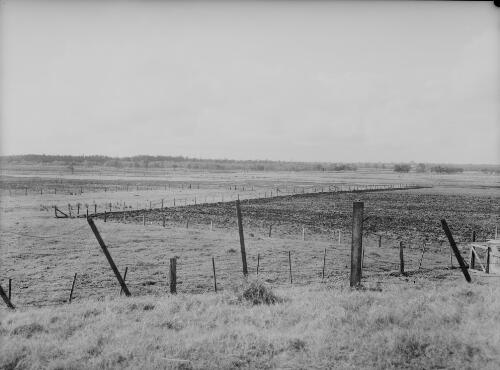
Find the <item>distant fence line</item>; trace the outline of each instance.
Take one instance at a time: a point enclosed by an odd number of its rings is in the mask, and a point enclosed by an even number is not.
[[[175,197],[172,199],[160,199],[148,201],[139,205],[139,201],[128,205],[125,201],[113,201],[97,203],[79,203],[73,204],[69,203],[63,206],[55,205],[51,207],[63,211],[64,217],[68,217],[79,216],[84,217],[89,216],[104,217],[106,215],[137,211],[160,210],[164,208],[213,203],[221,203],[233,201],[239,199],[244,200],[276,198],[294,195],[332,193],[332,194],[369,192],[399,190],[405,190],[425,188],[430,187],[413,184],[392,184],[388,185],[374,184],[350,185],[339,185],[335,184],[321,187],[309,186],[311,187],[301,187],[297,186],[289,187],[277,187],[266,190],[256,191],[251,187],[253,193],[241,194],[237,193],[229,195],[222,193],[215,195],[194,195],[190,197]],[[228,189],[236,191],[238,190],[236,185],[230,185]],[[240,186],[240,191],[245,191],[245,186]],[[49,206],[43,206],[45,210],[49,210]]]
[[[267,187],[254,183],[234,184],[228,183],[221,187],[217,184],[210,184],[210,181],[206,182],[199,181],[191,182],[187,182],[171,181],[160,184],[149,184],[145,185],[139,184],[115,184],[111,185],[99,184],[87,184],[79,185],[63,186],[62,180],[59,186],[57,183],[47,186],[38,186],[34,187],[18,184],[13,184],[13,186],[6,186],[9,184],[0,183],[0,187],[4,192],[8,192],[9,196],[30,195],[44,195],[53,194],[80,195],[86,193],[109,192],[150,191],[189,190],[198,190],[223,189],[233,191],[255,191]],[[322,192],[326,189],[336,189],[340,190],[351,189],[366,189],[370,186],[373,191],[376,187],[397,188],[402,188],[409,185],[404,183],[396,184],[350,184],[341,182],[313,185],[300,184],[300,180],[297,180],[297,185],[281,185],[276,187],[268,188],[269,195],[274,190],[276,194],[289,194],[318,192]]]

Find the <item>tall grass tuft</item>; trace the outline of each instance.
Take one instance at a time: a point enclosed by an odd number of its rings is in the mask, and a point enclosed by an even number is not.
[[[269,305],[279,303],[283,301],[283,299],[279,297],[272,291],[270,287],[260,280],[252,280],[244,285],[242,290],[239,296],[239,301],[245,301],[250,302],[254,305],[264,304]]]

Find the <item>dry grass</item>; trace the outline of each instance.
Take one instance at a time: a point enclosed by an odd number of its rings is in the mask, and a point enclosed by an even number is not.
[[[240,301],[246,301],[252,303],[253,305],[264,304],[275,304],[283,301],[283,299],[277,296],[271,289],[267,284],[260,280],[253,280],[249,282],[244,284],[239,295]]]
[[[14,312],[1,311],[1,334],[0,369],[135,369],[139,368],[154,369],[174,368],[183,369],[286,368],[377,368],[381,369],[466,368],[500,368],[500,287],[491,280],[489,284],[479,282],[468,285],[457,280],[431,284],[425,289],[398,285],[388,286],[382,291],[352,291],[348,289],[331,289],[320,286],[279,289],[276,293],[285,300],[272,305],[256,305],[238,298],[237,292],[226,291],[221,294],[181,295],[156,298],[151,297],[123,298],[101,301],[86,301],[71,305]]]

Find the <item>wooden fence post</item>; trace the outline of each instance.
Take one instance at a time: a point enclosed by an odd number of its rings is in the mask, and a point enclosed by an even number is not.
[[[473,247],[471,247],[470,265],[470,269],[474,269],[475,267],[475,257],[476,259],[475,252],[474,254],[475,248]]]
[[[76,280],[77,276],[77,273],[74,274],[74,278],[73,280],[71,289],[69,299],[69,303],[71,303],[74,290]]]
[[[94,204],[94,216],[97,212],[97,204]]]
[[[189,225],[189,219],[187,219],[186,222],[186,229],[188,229]]]
[[[240,205],[240,201],[236,199],[236,208],[238,227],[240,243],[242,261],[243,271],[244,276],[247,276],[248,274],[246,255],[245,245],[244,241],[244,237],[242,221],[242,217]]]
[[[260,260],[260,255],[258,252],[257,259],[257,267],[256,272],[257,276],[259,274]]]
[[[214,257],[212,257],[213,272],[214,284],[214,289],[216,293],[217,291],[217,286],[216,277],[216,273],[215,266]]]
[[[210,221],[210,231],[213,231],[213,221]]]
[[[423,242],[422,245],[422,252],[421,257],[419,261],[419,265],[418,270],[420,270],[422,264],[423,258],[425,251],[425,242]]]
[[[339,230],[338,241],[338,245],[342,244],[341,243],[341,230]]]
[[[162,222],[164,229],[165,227],[165,215],[163,215],[162,218]]]
[[[14,305],[11,302],[9,298],[5,293],[5,292],[0,284],[0,295],[4,301],[7,306],[12,309],[15,309]]]
[[[362,270],[362,240],[363,220],[363,216],[364,202],[354,202],[353,205],[352,237],[351,252],[351,263],[350,286],[353,287],[359,286],[361,282]]]
[[[403,241],[400,241],[399,247],[399,251],[400,267],[400,274],[403,275],[404,275],[404,258],[403,245]]]
[[[488,246],[487,248],[486,263],[486,273],[490,274],[490,257],[491,247]]]
[[[383,236],[379,235],[379,238],[378,245],[380,249],[382,246],[382,237]]]
[[[8,297],[10,301],[11,299],[11,294],[12,280],[13,279],[9,278],[8,287]]]
[[[175,294],[176,292],[176,284],[177,280],[176,271],[176,258],[170,258],[170,292],[171,294]]]
[[[107,214],[105,209],[104,211],[104,222],[106,222],[107,218]]]
[[[128,266],[126,266],[125,269],[123,277],[124,282],[126,279],[127,274],[128,270]],[[122,295],[123,291],[123,289],[120,290],[120,295]]]
[[[326,258],[326,254],[327,250],[325,247],[324,252],[323,264],[322,275],[322,279],[324,279],[325,273]]]
[[[302,240],[305,241],[305,228],[303,225],[302,232]]]
[[[146,225],[145,214],[143,214],[143,226],[145,226]]]
[[[465,278],[467,282],[471,282],[471,278],[469,274],[466,266],[453,238],[453,237],[445,219],[441,219],[441,223],[444,231],[449,241],[450,245],[461,268]]]
[[[288,251],[289,267],[290,282],[292,285],[292,272],[291,257],[291,253],[292,252]]]
[[[475,242],[476,240],[476,234],[475,230],[473,231],[472,232],[472,242]]]
[[[86,218],[95,236],[105,255],[105,256],[122,288],[127,297],[131,295],[131,294],[127,287],[116,266],[111,256],[108,251],[107,247],[104,242],[97,228],[96,227],[92,218]]]
[[[269,238],[271,238],[272,230],[272,224],[270,224],[269,227]]]

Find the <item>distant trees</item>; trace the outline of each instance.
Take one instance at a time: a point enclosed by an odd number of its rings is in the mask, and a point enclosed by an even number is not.
[[[465,170],[464,169],[460,167],[444,166],[432,166],[430,170],[431,172],[438,173],[443,174],[441,173],[450,174],[457,173],[461,173]]]
[[[404,173],[408,173],[410,171],[411,167],[409,164],[395,164],[394,167],[394,171],[397,172]]]
[[[418,173],[422,173],[426,171],[426,167],[424,163],[419,163],[416,167],[416,172]]]

